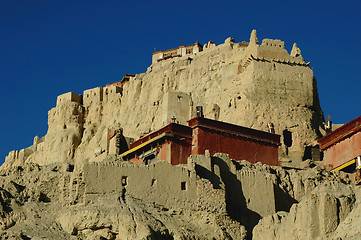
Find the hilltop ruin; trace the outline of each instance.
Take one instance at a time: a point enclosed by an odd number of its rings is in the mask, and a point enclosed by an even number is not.
[[[129,140],[135,140],[172,122],[174,116],[177,123],[187,125],[187,121],[195,116],[195,105],[201,105],[204,109],[204,117],[259,130],[268,131],[267,123],[273,123],[275,133],[281,135],[280,160],[289,165],[298,166],[303,160],[310,159],[319,160],[317,145],[317,141],[322,135],[324,119],[319,103],[316,81],[311,68],[304,60],[299,48],[294,44],[290,55],[284,48],[284,42],[279,40],[264,39],[259,46],[255,31],[253,31],[249,42],[237,43],[230,37],[222,45],[208,44],[194,52],[185,53],[152,64],[144,74],[128,75],[119,83],[87,90],[81,95],[66,93],[58,97],[56,107],[49,111],[49,128],[45,138],[34,141],[34,147],[15,153],[11,153],[5,163],[29,161],[43,164],[53,162],[66,162],[71,164],[92,161],[101,161],[108,153],[108,131],[121,129],[124,137]],[[51,154],[55,149],[59,150],[59,154]]]
[[[325,133],[323,112],[320,107],[316,81],[310,63],[306,62],[295,43],[289,55],[282,40],[264,39],[260,45],[254,29],[248,42],[237,43],[233,38],[227,38],[223,44],[217,45],[211,41],[203,45],[198,43],[169,50],[153,52],[152,63],[145,73],[127,75],[120,81],[84,91],[81,95],[70,92],[57,97],[56,106],[48,112],[48,132],[43,138],[36,137],[29,148],[10,152],[0,170],[0,231],[0,236],[5,239],[168,239],[322,239],[356,237],[359,233],[357,221],[360,210],[361,191],[352,184],[349,174],[342,172],[331,172],[324,169],[317,142]]]

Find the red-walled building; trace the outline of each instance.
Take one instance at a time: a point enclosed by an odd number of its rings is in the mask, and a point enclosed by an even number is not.
[[[189,127],[175,123],[171,123],[163,128],[148,135],[130,144],[130,150],[121,154],[124,160],[128,160],[134,163],[139,164],[147,164],[155,162],[161,160],[169,161],[172,165],[183,164],[187,163],[187,159],[191,151],[192,131]]]
[[[261,162],[270,165],[279,166],[278,155],[278,147],[280,144],[280,136],[275,134],[248,128],[200,117],[196,117],[188,121],[188,126],[172,123],[159,130],[152,133],[130,144],[130,150],[122,154],[123,159],[139,164],[147,164],[161,160],[169,161],[172,165],[182,164],[186,164],[188,157],[192,154],[204,154],[205,150],[209,150],[211,154],[218,153],[226,153],[230,155],[230,158],[237,160],[246,160],[252,163]]]
[[[192,128],[192,149],[191,154],[204,154],[205,150],[209,150],[212,155],[216,153],[225,153],[229,154],[230,158],[238,160],[246,160],[252,163],[261,162],[268,165],[279,166],[278,155],[278,147],[280,144],[280,136],[275,134],[244,127],[205,118],[194,118],[188,121],[188,125]]]
[[[324,154],[324,165],[334,170],[340,170],[348,168],[352,173],[356,168],[356,158],[361,155],[361,115],[355,119],[351,121],[339,128],[331,132],[324,137],[319,140],[318,141],[320,149]]]
[[[123,87],[125,83],[127,83],[130,79],[131,77],[135,77],[135,75],[131,74],[125,74],[122,79],[122,80],[112,83],[108,84],[106,84],[106,87],[112,86]]]

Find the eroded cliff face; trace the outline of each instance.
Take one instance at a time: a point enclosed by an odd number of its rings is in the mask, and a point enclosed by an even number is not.
[[[210,43],[204,46],[203,51],[177,58],[172,58],[153,63],[145,72],[132,77],[120,87],[108,86],[85,90],[82,96],[70,92],[58,97],[56,107],[49,111],[48,132],[44,138],[35,137],[33,145],[26,149],[10,152],[0,170],[0,236],[5,239],[224,239],[315,239],[350,238],[359,235],[360,189],[353,186],[347,174],[327,171],[316,164],[310,166],[306,160],[313,157],[311,152],[322,132],[323,114],[318,101],[316,81],[312,70],[302,57],[300,49],[294,45],[290,55],[284,48],[284,43],[279,40],[264,39],[260,45],[253,31],[249,42],[235,43],[231,37],[218,47]],[[145,166],[122,161],[119,157],[120,139],[110,138],[118,132],[126,143],[168,124],[174,116],[176,121],[183,124],[195,115],[195,105],[203,105],[205,117],[266,131],[268,123],[273,122],[277,134],[281,134],[280,161],[287,159],[288,167],[274,167],[231,159],[225,154],[190,155],[187,165],[171,166],[167,161]]]
[[[106,161],[75,165],[64,163],[54,163],[43,166],[33,163],[26,163],[21,166],[5,168],[0,171],[0,214],[0,235],[2,239],[238,239],[283,239],[287,237],[293,239],[351,239],[359,234],[360,191],[351,184],[347,174],[337,172],[332,173],[317,167],[306,170],[287,170],[282,168],[231,160],[226,153],[212,155],[194,155],[189,158],[188,165],[173,166],[166,162],[160,162],[150,166],[136,165],[113,158]]]
[[[333,182],[325,182],[313,190],[308,195],[304,196],[301,202],[293,205],[289,212],[277,212],[276,214],[270,215],[260,220],[259,224],[253,229],[253,235],[254,239],[259,239],[263,238],[272,239],[329,239],[331,236],[331,239],[351,239],[360,233],[352,229],[359,221],[359,201],[355,206],[355,191],[358,195],[360,189],[355,189],[351,186],[332,181]],[[343,226],[349,224],[350,229],[344,230]]]
[[[218,46],[208,44],[202,52],[156,62],[149,67],[146,73],[138,74],[133,77],[120,88],[104,87],[87,90],[78,99],[73,96],[63,101],[58,101],[56,107],[49,112],[49,130],[39,147],[29,150],[25,156],[13,151],[8,157],[6,163],[29,161],[41,164],[58,161],[72,163],[94,161],[100,161],[109,154],[109,146],[107,142],[108,130],[122,129],[124,136],[134,139],[167,125],[173,116],[182,124],[195,115],[195,106],[201,104],[205,111],[205,117],[261,130],[267,131],[267,124],[273,122],[276,133],[281,135],[280,160],[294,161],[293,166],[298,166],[301,161],[312,157],[311,148],[317,145],[316,141],[321,135],[320,130],[323,126],[323,114],[319,104],[316,81],[312,70],[302,57],[299,49],[295,44],[290,55],[284,48],[284,43],[279,40],[264,39],[259,45],[255,31],[251,35],[250,42],[235,43],[232,38],[226,39],[225,43]]]

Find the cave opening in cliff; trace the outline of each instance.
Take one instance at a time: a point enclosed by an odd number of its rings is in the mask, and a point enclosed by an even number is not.
[[[292,132],[291,132],[286,129],[286,130],[283,131],[283,141],[286,147],[288,147],[288,148],[292,146],[292,141],[293,143],[292,136]]]

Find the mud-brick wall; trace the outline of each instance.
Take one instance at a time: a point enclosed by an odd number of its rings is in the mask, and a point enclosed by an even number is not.
[[[145,166],[125,162],[120,164],[110,163],[90,163],[84,164],[83,171],[83,177],[85,185],[85,199],[92,199],[92,196],[104,194],[118,194],[124,199],[131,197],[141,199],[146,202],[155,203],[167,206],[171,206],[175,205],[179,207],[188,206],[192,205],[196,198],[196,178],[195,171],[190,169],[184,165],[173,166],[166,162],[162,162]]]

